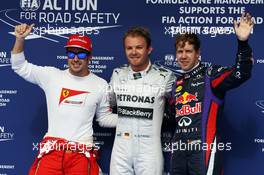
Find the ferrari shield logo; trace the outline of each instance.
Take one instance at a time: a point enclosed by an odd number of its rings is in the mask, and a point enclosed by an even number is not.
[[[62,94],[65,99],[69,94],[69,90],[63,90]]]

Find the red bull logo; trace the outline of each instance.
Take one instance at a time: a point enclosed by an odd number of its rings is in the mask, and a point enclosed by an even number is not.
[[[196,91],[195,95],[191,94],[187,92],[184,92],[182,95],[176,98],[176,105],[181,104],[183,104],[181,108],[176,110],[176,115],[179,116],[189,115],[199,113],[201,112],[202,108],[201,102],[197,103],[195,103],[195,106],[191,106],[187,103],[193,102],[197,102],[198,100],[197,96],[197,92]]]
[[[190,115],[198,113],[201,113],[202,109],[201,104],[201,102],[197,103],[196,103],[194,107],[192,107],[189,105],[183,105],[181,109],[177,110],[176,111],[176,116],[183,116]]]
[[[189,103],[193,101],[198,101],[197,97],[197,93],[194,94],[196,95],[191,94],[187,92],[184,92],[181,96],[177,97],[176,98],[176,105],[179,104],[185,104]]]

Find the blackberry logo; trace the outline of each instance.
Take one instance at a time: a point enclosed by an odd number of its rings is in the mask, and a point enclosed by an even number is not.
[[[20,6],[22,10],[27,11],[34,11],[38,10],[38,9],[40,6],[40,0],[20,0]]]
[[[153,109],[147,108],[137,108],[133,107],[119,106],[117,110],[118,116],[121,117],[135,118],[142,119],[152,120],[153,118]]]

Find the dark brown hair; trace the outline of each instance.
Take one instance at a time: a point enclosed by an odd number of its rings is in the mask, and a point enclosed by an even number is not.
[[[196,51],[200,49],[200,40],[196,34],[190,33],[184,33],[186,34],[181,34],[177,36],[175,41],[175,45],[174,45],[177,51],[178,46],[179,47],[184,47],[186,42],[187,42],[192,45],[194,46],[194,48]]]
[[[150,47],[151,45],[151,38],[150,33],[148,29],[144,27],[132,27],[124,34],[123,39],[123,44],[125,43],[125,39],[129,36],[130,36],[134,37],[139,36],[144,38],[147,44],[147,47]]]

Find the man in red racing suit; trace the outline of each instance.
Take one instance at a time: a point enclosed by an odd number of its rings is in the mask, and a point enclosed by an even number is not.
[[[22,24],[15,27],[16,40],[12,52],[11,60],[12,68],[15,72],[26,80],[41,87],[45,93],[48,107],[48,130],[40,144],[40,152],[29,173],[31,175],[62,175],[66,174],[75,175],[99,175],[99,168],[96,162],[94,147],[98,149],[98,146],[94,146],[93,141],[93,131],[92,124],[94,115],[101,126],[114,127],[117,122],[117,114],[110,113],[110,107],[107,90],[108,86],[107,82],[89,71],[88,67],[88,63],[91,58],[92,44],[89,37],[76,34],[69,37],[66,47],[69,69],[64,70],[60,70],[54,67],[42,66],[38,66],[30,63],[25,59],[24,52],[24,40],[32,30],[33,25]]]

